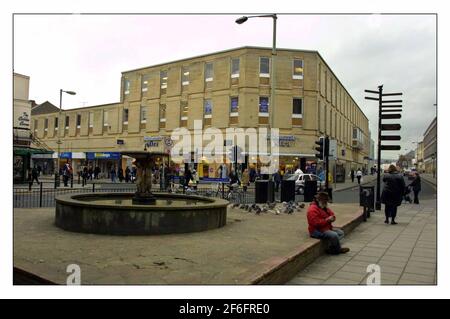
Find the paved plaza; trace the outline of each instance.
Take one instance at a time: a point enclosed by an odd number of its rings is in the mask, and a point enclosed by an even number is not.
[[[397,220],[398,225],[384,225],[384,211],[374,213],[367,223],[363,223],[344,239],[344,245],[352,250],[348,254],[337,256],[322,256],[292,279],[288,284],[297,285],[339,284],[352,285],[363,285],[367,283],[367,279],[370,274],[366,271],[369,264],[377,264],[381,268],[381,285],[433,285],[437,283],[436,208],[436,200],[423,200],[420,205],[404,204],[399,208]]]
[[[263,213],[259,215],[229,208],[226,227],[204,232],[155,236],[110,236],[73,233],[62,230],[54,226],[54,208],[14,209],[14,266],[54,282],[64,284],[68,275],[65,270],[69,264],[78,264],[81,268],[81,284],[225,284],[284,283],[298,272],[298,267],[305,261],[310,262],[321,254],[320,241],[310,238],[307,230],[306,207],[299,212],[277,215],[273,213]],[[361,211],[357,204],[332,204],[337,216],[336,224],[344,226],[354,222],[359,223]]]

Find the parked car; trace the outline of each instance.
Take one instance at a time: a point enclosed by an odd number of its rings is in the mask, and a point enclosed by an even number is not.
[[[311,174],[296,174],[298,175],[293,175],[288,178],[287,180],[294,180],[295,182],[295,189],[297,194],[303,195],[304,193],[305,185],[305,181],[317,181],[317,184],[318,190],[325,187],[325,181],[321,181],[319,177],[317,175]]]

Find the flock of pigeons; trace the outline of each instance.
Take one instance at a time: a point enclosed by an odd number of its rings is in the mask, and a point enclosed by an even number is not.
[[[262,213],[271,213],[277,215],[279,215],[283,213],[288,214],[292,214],[295,212],[299,212],[305,207],[305,203],[299,203],[292,201],[288,202],[277,203],[257,204],[239,204],[237,203],[229,204],[230,209],[241,209],[248,212],[253,212],[258,215]]]

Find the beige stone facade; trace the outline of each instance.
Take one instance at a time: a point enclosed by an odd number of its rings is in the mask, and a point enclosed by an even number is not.
[[[268,127],[272,120],[273,126],[280,129],[280,135],[295,139],[280,148],[280,160],[291,166],[297,166],[302,157],[314,161],[315,143],[319,136],[325,135],[337,140],[337,164],[343,165],[347,171],[352,167],[367,167],[369,151],[369,131],[367,118],[317,51],[278,49],[276,59],[275,112],[269,103],[268,114],[264,114],[264,98],[270,99],[270,71],[262,65],[266,58],[271,58],[270,48],[243,47],[124,72],[121,81],[121,101],[116,103],[64,110],[59,121],[61,129],[54,126],[58,113],[41,115],[33,119],[37,135],[56,151],[58,135],[62,138],[61,152],[120,152],[124,150],[144,150],[144,137],[170,136],[173,129],[184,126],[192,131],[195,120],[202,120],[206,127],[216,127],[223,130],[231,126],[246,128]],[[149,150],[164,150],[163,141],[150,144]],[[67,129],[63,129],[66,115],[69,117]],[[48,118],[48,129],[44,130],[44,120]],[[212,63],[212,71],[206,68],[208,63]],[[204,109],[211,108],[210,116]],[[117,140],[123,140],[125,144],[118,144]]]

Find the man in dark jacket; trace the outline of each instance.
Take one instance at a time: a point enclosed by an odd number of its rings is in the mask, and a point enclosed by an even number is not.
[[[421,190],[421,179],[418,172],[417,173],[416,171],[414,180],[409,184],[409,187],[412,187],[414,194],[414,202],[415,204],[419,204],[419,200],[418,195]]]
[[[397,173],[397,169],[394,165],[390,165],[388,170],[388,174],[384,175],[383,182],[385,183],[381,197],[381,201],[385,206],[385,215],[386,219],[384,223],[389,224],[389,216],[391,219],[391,224],[393,225],[397,224],[395,220],[397,213],[397,207],[400,206],[402,201],[405,190],[405,182],[402,176]]]
[[[344,232],[340,229],[333,228],[332,224],[336,219],[334,212],[329,208],[327,207],[329,198],[328,194],[324,192],[319,192],[316,196],[314,200],[309,207],[307,212],[308,228],[311,237],[315,238],[328,240],[329,248],[327,249],[327,253],[332,254],[337,254],[346,253],[351,249],[347,248],[342,248],[340,244],[340,239],[344,236]]]

